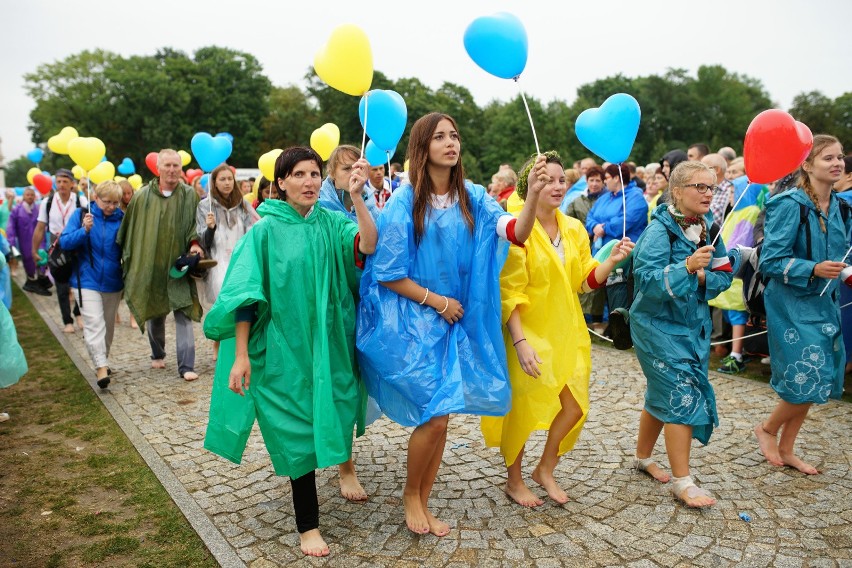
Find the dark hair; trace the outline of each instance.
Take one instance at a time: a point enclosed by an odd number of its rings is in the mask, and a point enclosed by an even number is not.
[[[603,170],[605,174],[607,174],[614,178],[619,178],[619,167],[620,167],[623,178],[629,182],[630,178],[630,174],[629,167],[625,164],[610,164]],[[588,170],[587,175],[588,177]]]
[[[412,213],[414,224],[415,243],[419,243],[425,231],[425,219],[427,210],[431,205],[431,198],[434,189],[428,171],[429,150],[433,135],[440,121],[445,119],[452,123],[454,129],[458,131],[457,125],[453,118],[446,114],[434,112],[422,117],[415,122],[411,129],[407,153],[409,161],[409,178],[414,194]],[[449,182],[451,199],[456,195],[463,218],[469,229],[473,232],[474,222],[470,197],[464,184],[465,176],[460,152],[458,162],[451,169]]]
[[[847,174],[852,173],[852,155],[849,155],[844,157],[845,167],[845,173]]]
[[[294,146],[286,149],[279,155],[276,161],[274,171],[276,185],[279,189],[279,197],[282,191],[280,188],[279,181],[285,179],[290,175],[297,164],[303,161],[311,161],[315,162],[320,171],[322,172],[323,162],[320,156],[312,149],[308,147]]]
[[[263,196],[263,191],[271,186],[274,187],[268,179],[262,176],[261,176],[258,183],[257,196],[257,200],[258,206],[266,200]]]
[[[238,205],[244,200],[235,177],[234,178],[234,185],[230,193],[226,196],[222,195],[215,183],[216,178],[220,172],[227,171],[233,175],[233,172],[227,164],[223,163],[215,168],[211,173],[208,183],[209,185],[209,196],[216,199],[225,209],[230,209]]]
[[[698,150],[702,158],[710,153],[710,149],[706,144],[702,143],[694,143],[687,148],[692,149],[694,148]]]
[[[604,169],[597,165],[587,167],[586,176],[587,180],[592,177],[599,177],[603,182],[604,174]]]

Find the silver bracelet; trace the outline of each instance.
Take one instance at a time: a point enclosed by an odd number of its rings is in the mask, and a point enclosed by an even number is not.
[[[428,298],[429,294],[429,290],[430,289],[426,288],[426,293],[423,299],[419,304],[421,306],[425,304]]]
[[[449,304],[449,300],[448,297],[444,297],[445,299],[445,307],[441,310],[436,312],[439,314],[441,314],[445,313],[448,308]]]

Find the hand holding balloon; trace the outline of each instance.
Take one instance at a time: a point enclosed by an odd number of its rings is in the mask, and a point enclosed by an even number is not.
[[[831,280],[838,278],[841,272],[847,265],[843,262],[838,262],[827,260],[815,265],[813,271],[814,276],[820,278],[825,278]]]
[[[207,213],[206,220],[206,226],[210,229],[215,229],[216,225],[215,215],[214,215],[212,211]]]
[[[691,272],[694,272],[700,269],[702,269],[709,265],[712,260],[712,254],[716,248],[712,246],[708,245],[700,248],[687,259],[687,264],[686,268]]]
[[[546,155],[540,154],[536,159],[535,163],[528,177],[528,199],[530,194],[539,194],[546,185],[551,182],[551,177],[547,172]]]
[[[362,193],[368,177],[368,173],[370,168],[369,164],[365,158],[361,158],[353,164],[350,175],[348,190],[353,201],[357,199],[362,199]]]
[[[82,223],[82,227],[85,229],[86,233],[90,232],[93,225],[93,217],[91,213],[87,213],[83,218]]]
[[[608,260],[612,262],[613,266],[625,259],[631,254],[635,246],[635,244],[629,238],[625,237],[613,248]]]

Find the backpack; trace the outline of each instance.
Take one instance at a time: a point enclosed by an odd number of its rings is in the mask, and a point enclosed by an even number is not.
[[[746,260],[742,264],[736,275],[743,283],[743,299],[752,321],[756,321],[766,316],[764,293],[768,278],[760,272],[759,265],[763,242],[762,240],[755,245],[753,254]],[[799,227],[804,226],[806,238],[806,259],[811,260],[812,254],[811,235],[809,229],[809,207],[800,203]],[[852,208],[842,200],[839,200],[840,211],[845,225],[852,213]]]
[[[63,249],[60,245],[60,239],[56,238],[48,250],[48,265],[54,278],[58,282],[69,282],[75,271],[78,261],[76,250],[69,250]],[[76,270],[77,274],[78,304],[82,307],[81,279],[79,270]],[[82,224],[82,216],[88,213],[88,208],[78,207],[75,213],[80,216],[81,226]],[[91,242],[87,240],[89,251],[89,261],[93,267],[93,260],[91,250]]]

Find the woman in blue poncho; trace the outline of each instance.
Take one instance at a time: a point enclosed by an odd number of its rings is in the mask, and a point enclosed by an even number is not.
[[[672,493],[689,507],[703,507],[716,503],[709,493],[695,485],[690,475],[689,462],[692,437],[706,445],[718,421],[714,391],[708,377],[711,324],[708,302],[731,285],[733,268],[720,238],[714,247],[709,244],[708,227],[713,223],[709,211],[716,179],[715,172],[701,162],[682,162],[670,175],[671,205],[659,205],[652,214],[652,221],[637,243],[634,252],[635,297],[630,310],[630,332],[647,384],[644,407],[640,417],[635,466],[663,483],[671,477],[653,462],[651,455],[660,433],[664,431],[666,448],[672,471]]]
[[[356,342],[362,373],[369,392],[387,416],[403,426],[415,426],[409,442],[406,484],[403,497],[407,528],[418,534],[447,535],[450,527],[430,514],[427,502],[441,462],[450,412],[502,416],[509,410],[510,395],[500,318],[501,308],[499,281],[498,236],[521,245],[532,231],[539,192],[549,178],[543,156],[539,156],[525,206],[517,220],[505,212],[482,187],[465,182],[460,156],[461,144],[455,120],[445,114],[431,113],[419,119],[412,127],[408,151],[410,183],[398,188],[386,205],[378,221],[379,239],[375,255],[369,259],[362,279]]]
[[[759,270],[770,279],[764,293],[772,374],[771,385],[781,399],[770,416],[754,428],[761,452],[773,466],[788,465],[810,475],[819,473],[816,468],[797,457],[793,452],[796,438],[812,403],[823,404],[830,398],[838,398],[842,396],[845,358],[838,301],[838,275],[847,283],[852,279],[852,267],[846,268],[844,255],[849,247],[852,218],[842,214],[839,201],[831,186],[840,179],[844,170],[843,150],[839,141],[832,136],[816,135],[810,154],[802,165],[799,186],[772,197],[767,204],[765,234]],[[807,208],[807,224],[803,226],[796,222],[802,206]],[[821,293],[828,282],[828,289]]]

